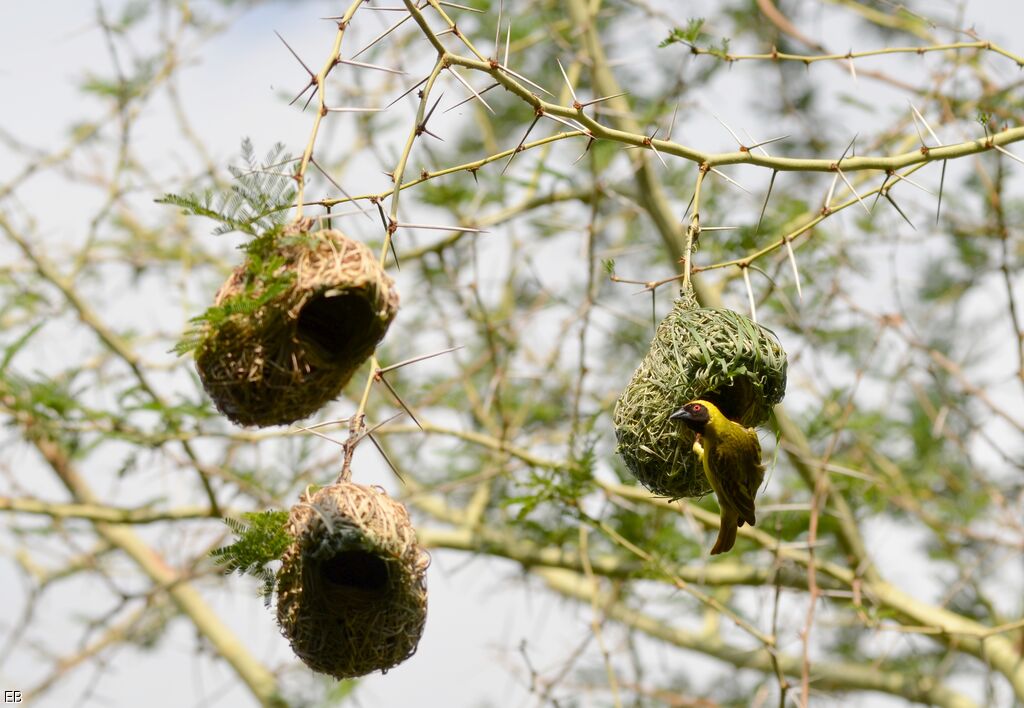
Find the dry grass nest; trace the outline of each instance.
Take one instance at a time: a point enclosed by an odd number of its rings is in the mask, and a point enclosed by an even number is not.
[[[733,310],[700,307],[692,293],[684,293],[659,325],[648,352],[618,400],[613,414],[619,452],[633,476],[654,493],[672,498],[701,496],[711,490],[698,459],[691,450],[695,435],[687,428],[668,417],[691,399],[705,399],[715,404],[727,417],[751,428],[768,422],[772,409],[785,395],[787,361],[784,349],[772,332]]]
[[[237,308],[221,322],[207,326],[194,358],[202,383],[218,409],[237,424],[262,426],[288,424],[313,414],[338,394],[379,343],[398,311],[398,296],[391,278],[384,272],[369,248],[335,230],[325,230],[293,238],[278,251],[284,262],[272,276],[287,285],[256,309]],[[215,306],[220,306],[243,293],[256,300],[264,293],[253,291],[254,271],[258,266],[251,258],[233,272],[217,294]]]
[[[341,679],[362,676],[377,670],[386,671],[414,654],[425,624],[427,599],[425,578],[430,556],[419,546],[404,506],[390,498],[380,489],[343,481],[302,497],[290,512],[287,529],[295,540],[284,554],[278,576],[277,618],[282,631],[297,656],[312,670]]]

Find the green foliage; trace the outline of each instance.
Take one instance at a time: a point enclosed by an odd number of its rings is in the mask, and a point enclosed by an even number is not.
[[[107,78],[91,73],[86,76],[81,85],[82,92],[105,98],[112,98],[122,105],[134,98],[141,96],[151,85],[159,65],[156,58],[139,59],[133,67],[135,72],[131,75]]]
[[[424,203],[443,207],[452,208],[470,203],[477,193],[474,181],[468,177],[464,179],[461,174],[451,178],[434,179],[421,185],[419,196]]]
[[[566,468],[557,470],[543,469],[532,469],[527,479],[522,482],[523,494],[506,497],[502,502],[502,506],[517,508],[516,518],[518,522],[526,522],[529,516],[549,504],[553,504],[559,518],[577,508],[580,499],[594,488],[594,472],[597,461],[596,445],[599,439],[594,435],[589,433],[581,442],[582,450],[571,457]],[[538,531],[553,532],[557,529],[544,529],[539,521],[533,520],[533,530]]]
[[[179,356],[195,350],[201,345],[211,327],[216,328],[234,316],[254,313],[286,291],[294,280],[294,274],[282,267],[287,262],[280,249],[303,239],[302,235],[284,236],[283,231],[288,210],[295,196],[294,182],[289,175],[274,171],[290,161],[281,143],[275,144],[261,162],[257,161],[251,141],[247,138],[242,141],[241,153],[247,169],[228,167],[235,182],[226,190],[209,189],[201,194],[167,194],[157,202],[179,206],[187,214],[205,216],[221,223],[214,231],[216,235],[239,231],[253,236],[243,247],[247,255],[244,288],[218,306],[211,306],[202,314],[190,320],[190,327],[171,350]]]
[[[686,45],[695,50],[700,49],[713,56],[727,60],[731,59],[728,54],[730,38],[723,38],[715,45],[708,43],[709,35],[703,32],[704,18],[690,18],[685,28],[674,27],[667,37],[658,44],[660,49],[677,43]]]
[[[82,455],[94,446],[100,438],[82,432],[89,424],[110,419],[105,412],[89,407],[84,403],[86,387],[82,370],[70,369],[56,376],[50,377],[38,372],[28,376],[22,376],[9,371],[0,370],[0,395],[5,409],[31,421],[35,435],[57,442],[69,456],[74,457]]]
[[[156,202],[178,206],[187,214],[207,217],[220,223],[213,233],[217,235],[238,231],[256,237],[246,248],[247,252],[265,251],[269,241],[282,230],[287,217],[287,211],[295,198],[295,182],[291,175],[280,171],[292,160],[281,143],[275,144],[266,154],[262,161],[257,161],[251,139],[242,140],[241,153],[246,168],[228,167],[235,182],[225,189],[209,188],[202,193],[166,194]]]
[[[172,350],[175,354],[182,356],[198,348],[203,342],[210,327],[218,327],[234,316],[252,314],[286,291],[294,279],[294,273],[280,270],[285,259],[278,255],[265,260],[258,258],[248,260],[250,268],[244,289],[219,305],[211,306],[202,314],[190,319],[190,325],[188,329]]]
[[[327,691],[323,697],[322,702],[319,704],[325,708],[338,705],[350,697],[359,684],[359,680],[345,679],[334,683]]]
[[[699,557],[704,550],[702,546],[703,539],[699,535],[695,535],[677,523],[677,515],[662,509],[653,510],[648,508],[637,510],[618,507],[613,509],[606,523],[625,540],[647,551],[656,557],[671,562],[681,559]]]
[[[472,553],[519,561],[528,575],[542,548],[546,565],[578,571],[585,537],[596,579],[579,574],[577,587],[599,592],[601,615],[625,622],[634,654],[699,629],[717,660],[739,665],[762,643],[672,582],[674,569],[764,633],[772,602],[783,602],[770,631],[782,666],[797,666],[803,629],[815,636],[815,666],[838,660],[877,667],[907,699],[939,697],[913,686],[999,684],[945,629],[889,635],[895,624],[929,624],[925,601],[889,605],[887,593],[872,593],[872,564],[890,584],[941,583],[942,609],[996,628],[1021,616],[1007,559],[1017,550],[1012,501],[1021,497],[1021,443],[984,394],[1016,416],[1012,392],[1020,364],[1014,277],[1024,265],[1024,201],[1011,193],[1019,164],[996,150],[923,168],[913,179],[931,187],[945,178],[940,225],[929,229],[936,205],[889,174],[888,188],[921,231],[913,234],[884,199],[870,216],[822,202],[836,174],[723,165],[757,194],[749,199],[709,174],[699,199],[700,224],[732,224],[734,230],[704,232],[692,261],[705,292],[736,312],[747,312],[743,270],[722,263],[748,258],[758,317],[780,335],[794,366],[789,416],[805,434],[776,436],[771,477],[757,496],[759,542],[743,537],[729,557],[707,558],[714,527],[694,522],[690,509],[719,510],[714,494],[672,506],[606,489],[594,479],[637,483],[613,448],[612,403],[638,365],[678,290],[680,237],[688,223],[697,165],[684,158],[625,149],[620,139],[573,137],[503,159],[490,158],[519,144],[538,114],[532,102],[500,87],[486,95],[494,114],[469,97],[447,70],[428,85],[429,129],[445,139],[407,142],[419,96],[416,86],[392,111],[325,118],[314,151],[360,194],[372,193],[404,158],[402,223],[486,223],[494,236],[396,234],[404,310],[378,357],[387,364],[459,344],[460,351],[395,371],[388,380],[427,426],[383,426],[378,439],[408,483],[397,487],[425,540],[466,550],[445,531],[471,529]],[[167,122],[161,152],[185,148],[174,170],[152,174],[151,154],[133,143],[168,102],[147,100],[184,65],[151,61],[212,32],[222,7],[260,4],[251,0],[224,0],[157,14],[145,0],[128,0],[101,20],[104,38],[117,46],[120,70],[84,65],[75,70],[87,98],[123,112],[67,126],[72,144],[42,155],[8,140],[25,173],[52,171],[98,197],[80,231],[49,240],[44,210],[16,209],[5,218],[46,268],[16,261],[0,271],[0,405],[6,412],[12,497],[43,488],[20,448],[41,441],[99,482],[96,499],[121,509],[120,476],[158,491],[164,470],[218,469],[215,502],[264,509],[336,474],[334,446],[314,435],[228,434],[198,384],[181,390],[191,373],[185,362],[155,362],[153,348],[169,348],[166,319],[132,317],[133,292],[157,308],[175,284],[213,277],[244,260],[228,299],[198,316],[173,351],[220,356],[213,336],[273,320],[294,281],[288,273],[303,239],[285,228],[296,192],[295,167],[279,144],[265,154],[246,140],[231,172],[209,180],[209,162],[185,120]],[[894,76],[945,141],[1021,125],[1024,96],[1014,79],[987,75],[1006,60],[979,49],[931,51],[933,42],[958,41],[950,18],[934,25],[876,2],[828,9],[830,27],[858,32],[851,50],[926,46],[926,53],[812,63],[776,59],[735,61],[726,36],[751,53],[820,53],[812,44],[781,32],[746,0],[716,6],[705,20],[646,3],[604,3],[590,24],[566,3],[525,3],[510,18],[496,0],[473,0],[480,15],[445,5],[463,37],[558,97],[541,99],[571,106],[567,80],[582,100],[615,93],[600,77],[614,74],[630,111],[598,101],[585,114],[611,128],[672,139],[701,151],[732,150],[727,136],[701,133],[700,114],[720,106],[745,143],[790,133],[767,147],[773,157],[836,159],[855,129],[863,132],[857,155],[903,154],[916,117],[844,75]],[[734,681],[708,684],[683,659],[633,671],[622,652],[612,658],[625,705],[702,699],[737,706],[779,698],[775,670],[725,668]],[[277,591],[274,571],[289,542],[284,511],[262,511],[225,521],[234,534],[211,558],[270,600]],[[328,83],[370,106],[385,106],[415,79],[339,67]],[[84,540],[66,556],[95,547],[95,524],[14,510],[13,532],[60,537],[63,524]],[[366,54],[383,66],[433,51],[409,21]],[[289,705],[332,705],[347,698],[357,684],[286,680]],[[608,674],[591,641],[564,679],[602,698]],[[124,640],[151,647],[180,608],[150,602]],[[812,510],[817,526],[813,560],[851,570],[852,583],[818,564],[819,599],[807,595],[805,556]],[[375,385],[360,409],[370,427],[399,409],[387,389]],[[218,243],[200,232],[239,232],[243,253],[226,265]],[[814,11],[793,3],[782,10],[815,40]],[[154,179],[168,179],[162,209],[135,198]],[[530,129],[529,141],[568,130],[548,113]],[[882,170],[847,174],[859,191],[882,184]],[[183,563],[210,553],[199,537],[174,552]],[[138,36],[174,20],[164,48]],[[487,72],[453,65],[480,91],[491,82]],[[384,230],[357,221],[352,235],[379,242]],[[70,572],[124,571],[101,562],[67,566]],[[102,602],[88,616],[90,632],[109,623]],[[764,585],[743,584],[746,570],[771,571]],[[176,511],[158,492],[140,508]],[[358,482],[378,482],[373,466],[357,465]],[[434,7],[421,7],[437,33],[443,25]],[[848,538],[863,526],[865,558]],[[611,277],[640,283],[667,280],[651,292]],[[44,546],[46,572],[63,572]],[[629,617],[660,619],[664,633]],[[983,704],[1007,703],[994,688]],[[812,628],[802,608],[817,601]],[[792,234],[793,266],[781,237]],[[483,159],[479,170],[447,171]],[[319,63],[316,46],[297,52]],[[217,222],[180,218],[177,209]],[[410,186],[425,171],[438,176]]]
[[[124,5],[116,22],[108,25],[112,31],[120,34],[125,33],[132,28],[136,26],[149,15],[152,8],[152,3],[142,0],[133,0]]]
[[[590,146],[588,150],[591,168],[596,172],[601,172],[607,169],[617,157],[621,157],[621,150],[619,146],[610,141],[595,141]],[[570,175],[565,178],[571,182],[576,179]]]
[[[215,549],[210,554],[218,565],[223,567],[226,574],[237,572],[241,575],[250,575],[262,581],[260,593],[268,607],[275,589],[276,576],[267,565],[281,558],[291,541],[285,527],[288,517],[288,511],[269,510],[261,512],[242,513],[242,520],[227,518],[223,520],[236,536],[236,541],[230,545]]]
[[[696,45],[697,41],[703,36],[702,31],[704,20],[703,18],[689,18],[685,28],[681,28],[677,27],[672,29],[667,37],[658,44],[659,48],[663,48],[672,44],[681,43],[691,46]]]

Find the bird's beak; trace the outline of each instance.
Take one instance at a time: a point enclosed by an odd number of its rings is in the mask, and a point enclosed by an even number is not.
[[[672,413],[669,417],[670,420],[680,420],[685,421],[690,420],[690,414],[684,407]]]

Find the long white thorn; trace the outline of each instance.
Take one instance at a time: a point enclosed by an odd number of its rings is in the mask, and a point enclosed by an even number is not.
[[[568,88],[573,99],[574,103],[578,103],[578,99],[575,93],[573,86],[569,80],[567,75],[559,60],[556,57],[556,61],[565,81]]]
[[[496,60],[498,56],[500,36],[500,29],[503,13],[503,0],[499,0],[499,8],[496,25],[494,45],[494,54]]]
[[[456,72],[454,68],[449,66],[448,69],[452,75],[478,99],[493,115],[495,112],[481,95],[464,79]]]
[[[831,209],[831,204],[834,193],[835,188],[838,182],[839,177],[838,174],[834,176],[834,178],[827,193],[824,205],[827,209]]]
[[[788,237],[784,239],[787,250],[789,260],[793,271],[799,299],[802,301],[802,295],[801,280],[794,252],[789,238]]]
[[[754,323],[757,323],[755,299],[753,294],[752,287],[749,275],[749,267],[742,267],[743,276],[748,296],[748,299],[751,312],[751,318]]]
[[[748,194],[752,193],[740,184],[716,168],[711,168],[711,171],[717,174],[728,182],[732,184],[742,191]]]
[[[1003,154],[1020,163],[1024,165],[1024,159],[1023,159],[1003,148],[997,145],[993,145],[994,148]]]
[[[901,175],[898,173],[893,173],[893,177],[897,178],[898,180],[905,181],[919,189],[930,195],[935,196],[935,192],[932,191],[913,180],[907,176]]]
[[[730,133],[735,140],[738,145],[743,145],[742,141],[736,133],[723,121],[716,115],[712,112],[712,116]]]
[[[345,59],[338,59],[339,63],[380,71],[397,75],[406,75],[407,72],[400,70],[375,64]]]
[[[531,80],[511,69],[506,65],[499,65],[499,68],[503,71],[513,76],[548,95],[553,97],[553,94]]]
[[[937,146],[942,146],[942,142],[938,138],[937,136],[923,116],[913,104],[914,103],[909,103],[913,111],[920,120],[934,140]]]
[[[507,25],[506,40],[504,58],[504,63],[506,67],[509,63],[510,49],[511,22],[511,20]]]
[[[842,171],[842,170],[837,167],[837,171],[839,175],[855,197],[860,205],[864,208],[865,212],[870,215],[871,210],[864,202],[853,186]]]

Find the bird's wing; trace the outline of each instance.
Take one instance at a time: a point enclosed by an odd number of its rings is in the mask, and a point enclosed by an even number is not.
[[[765,468],[762,462],[762,453],[758,436],[755,430],[747,428],[746,431],[750,446],[752,450],[752,459],[754,463],[745,467],[746,476],[746,488],[750,490],[751,498],[753,499],[764,480]]]
[[[763,467],[760,462],[760,446],[756,434],[751,431],[749,437],[744,430],[744,435],[734,437],[724,444],[718,444],[713,451],[707,452],[708,463],[716,473],[720,488],[719,495],[726,497],[720,500],[736,509],[740,521],[754,526],[755,520],[754,498],[763,478]]]

